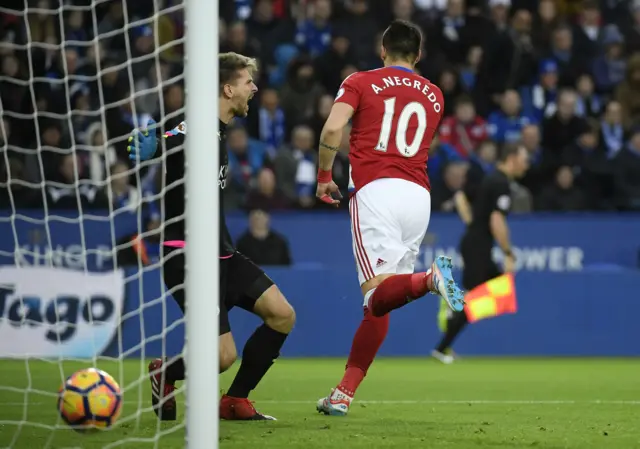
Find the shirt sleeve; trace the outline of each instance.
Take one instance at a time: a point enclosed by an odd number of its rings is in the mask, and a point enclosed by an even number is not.
[[[357,110],[359,105],[361,93],[361,89],[360,84],[358,81],[358,74],[354,73],[343,81],[337,94],[334,102],[336,103],[340,102],[348,104],[355,110]]]
[[[501,213],[505,216],[509,214],[511,207],[511,196],[510,187],[507,182],[500,182],[495,184],[491,190],[491,194],[490,203],[493,211],[497,211]]]

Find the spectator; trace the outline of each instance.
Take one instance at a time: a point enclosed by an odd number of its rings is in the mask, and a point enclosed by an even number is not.
[[[441,142],[437,131],[433,137],[429,150],[429,154],[427,164],[427,169],[429,177],[433,185],[438,184],[442,177],[443,168],[448,162],[457,161],[461,161],[461,160],[458,154],[451,145]]]
[[[454,108],[455,100],[462,94],[462,90],[457,72],[453,68],[449,67],[444,69],[440,74],[438,83],[437,84],[440,88],[443,94],[444,102],[444,110],[443,115],[448,116],[454,113]]]
[[[267,152],[266,147],[263,143],[249,138],[245,128],[238,126],[227,130],[227,139],[229,162],[228,185],[229,189],[244,195],[247,191],[254,178],[264,165],[267,159]]]
[[[273,0],[257,0],[254,5],[252,17],[247,21],[247,30],[251,40],[251,45],[258,50],[258,54],[264,68],[272,66],[275,62],[274,54],[278,45],[283,42],[291,42],[294,36],[295,28],[294,24],[289,20],[281,18],[275,17]]]
[[[531,83],[536,64],[536,59],[531,39],[531,14],[525,10],[518,10],[514,14],[509,28],[498,35],[488,44],[479,77],[479,90],[489,97],[485,101],[499,102],[498,96],[506,90],[519,88]]]
[[[55,44],[59,43],[59,39],[57,35],[57,20],[55,15],[48,13],[54,10],[50,0],[39,0],[35,9],[39,12],[36,12],[32,9],[27,8],[27,28],[25,31],[26,35],[23,40],[35,43],[44,43]]]
[[[156,62],[155,52],[154,54],[155,46],[154,28],[150,25],[142,25],[132,30],[133,44],[131,51],[132,52],[131,63],[134,79],[138,79],[147,75]]]
[[[283,145],[285,140],[287,128],[286,127],[285,114],[279,103],[279,99],[278,92],[273,89],[266,89],[262,91],[260,98],[260,107],[258,110],[258,121],[257,132],[253,135],[258,135],[261,141],[266,144],[268,150],[271,154],[275,154],[275,150]]]
[[[235,52],[250,57],[254,57],[258,54],[257,50],[248,39],[247,32],[247,28],[244,22],[240,21],[236,21],[228,27],[227,39],[224,46],[223,45],[220,52]]]
[[[433,32],[428,37],[427,42],[429,55],[440,52],[446,55],[449,62],[455,65],[460,64],[466,59],[469,49],[478,40],[474,40],[474,27],[473,20],[465,14],[464,0],[449,0],[444,14],[436,23],[435,26],[431,28]]]
[[[481,46],[474,45],[469,50],[467,56],[465,65],[460,69],[460,81],[465,91],[469,93],[474,91],[476,84],[478,72],[482,60],[483,50]]]
[[[624,79],[626,68],[626,62],[623,58],[623,38],[615,25],[611,25],[604,28],[602,43],[603,49],[601,55],[594,60],[592,70],[595,83],[598,93],[609,95],[617,85],[621,83]]]
[[[100,22],[98,26],[98,33],[101,39],[105,40],[107,46],[110,50],[125,53],[126,49],[124,30],[126,30],[125,26],[123,5],[124,3],[120,1],[108,2],[106,14]]]
[[[625,23],[625,27],[623,28],[624,40],[626,44],[626,54],[631,55],[640,52],[640,0],[633,0],[629,2],[629,7],[631,15],[631,20],[627,23]]]
[[[332,5],[330,0],[317,0],[314,2],[309,2],[307,9],[307,13],[310,18],[299,23],[295,39],[296,42],[301,49],[312,56],[317,56],[323,54],[327,49],[331,41],[332,27],[329,21],[332,14]]]
[[[640,210],[640,128],[635,128],[632,132],[628,143],[623,150],[620,151],[614,161],[614,169],[615,195],[614,202],[620,209],[638,211]]]
[[[416,11],[416,8],[413,0],[393,0],[392,5],[392,12],[393,20],[402,20],[414,22],[418,23],[422,21],[423,17],[420,11]]]
[[[455,103],[455,111],[454,116],[445,118],[441,123],[439,130],[439,134],[441,142],[451,145],[458,154],[461,159],[467,160],[475,154],[475,151],[479,144],[487,138],[487,128],[485,120],[480,117],[476,114],[475,107],[471,98],[467,96],[460,96]]]
[[[369,0],[352,0],[345,3],[345,8],[347,12],[346,16],[340,25],[345,35],[351,43],[355,56],[354,64],[357,66],[363,66],[373,55],[378,53],[378,49],[374,49],[371,45],[372,39],[379,32],[379,26],[370,9]]]
[[[291,118],[288,124],[289,129],[312,118],[314,113],[314,108],[323,92],[322,88],[316,81],[314,67],[309,59],[302,57],[291,62],[288,76],[288,80],[281,92],[281,105],[287,117]]]
[[[99,122],[95,122],[89,126],[85,134],[84,147],[89,153],[89,178],[96,185],[106,178],[106,168],[116,163],[117,159],[117,154],[115,148],[106,142],[103,130],[103,123]]]
[[[538,122],[542,121],[543,119],[551,116],[556,112],[557,106],[558,80],[558,66],[554,59],[547,59],[542,61],[539,72],[540,75],[537,83],[530,87],[526,87],[522,89],[523,110],[523,114],[533,118]]]
[[[39,126],[41,133],[40,140],[37,141],[41,156],[43,165],[44,173],[40,173],[45,179],[54,181],[59,179],[60,175],[60,154],[65,154],[71,152],[71,146],[68,140],[63,133],[64,130],[61,122],[53,120],[42,120]]]
[[[317,156],[313,146],[315,141],[313,131],[308,126],[300,125],[293,129],[291,147],[283,149],[277,155],[274,162],[276,177],[279,181],[285,195],[290,199],[297,202],[300,207],[311,208],[315,203],[316,171],[316,162]]]
[[[28,185],[27,176],[23,162],[18,158],[12,157],[10,158],[2,158],[0,161],[0,208],[13,211],[24,208],[42,208],[42,196],[40,188],[34,188]]]
[[[531,124],[526,126],[522,130],[522,143],[527,150],[530,158],[530,165],[529,169],[525,175],[519,182],[525,187],[534,195],[538,195],[544,186],[548,184],[551,180],[558,164],[558,156],[552,152],[548,151],[541,146],[541,140],[540,129],[537,125]]]
[[[576,93],[570,90],[565,90],[559,93],[558,102],[558,109],[554,115],[544,120],[542,128],[543,140],[543,147],[553,154],[558,155],[567,146],[573,144],[578,136],[583,132],[586,127],[586,122],[575,115],[576,107]]]
[[[278,189],[274,172],[268,168],[264,168],[258,173],[256,187],[252,188],[249,193],[246,201],[245,208],[249,210],[259,209],[267,211],[281,210],[289,207],[289,201],[283,193]]]
[[[592,118],[599,117],[604,105],[604,103],[600,95],[595,93],[595,88],[593,80],[588,74],[583,74],[578,79],[576,83],[577,98],[576,101],[576,115],[585,118]]]
[[[597,126],[591,125],[581,134],[575,143],[564,149],[562,156],[562,164],[571,168],[575,181],[575,185],[585,193],[588,208],[594,210],[607,209],[606,200],[612,196],[612,164],[602,147],[598,143],[598,131]]]
[[[87,28],[84,23],[84,11],[75,9],[68,12],[64,25],[64,40],[68,42],[68,45],[73,45],[82,58],[86,55],[87,48],[90,44],[88,41],[90,40],[87,32]]]
[[[333,105],[335,97],[331,95],[325,94],[320,97],[318,103],[316,110],[313,117],[307,123],[313,130],[315,136],[320,136],[323,127],[329,115]]]
[[[130,184],[130,171],[128,163],[119,161],[110,167],[110,182],[107,186],[105,194],[114,210],[126,211],[132,213],[140,213],[140,216],[147,230],[153,230],[159,228],[161,216],[160,211],[151,191],[138,189]]]
[[[288,244],[285,238],[278,233],[270,229],[270,218],[268,214],[261,210],[253,210],[249,216],[249,229],[243,234],[239,238],[237,242],[237,249],[243,254],[259,265],[291,265],[291,258]]]
[[[640,124],[640,54],[635,54],[628,59],[625,79],[621,84],[616,87],[614,98],[622,105],[622,114],[624,119],[625,127],[629,128]]]
[[[558,26],[559,22],[557,12],[556,4],[554,0],[541,0],[538,4],[538,13],[533,22],[533,31],[532,33],[534,45],[545,53],[550,50],[551,38],[554,29]]]
[[[466,191],[475,190],[468,187],[470,186],[478,186],[485,175],[489,174],[494,171],[497,157],[497,146],[492,140],[485,140],[479,144],[477,150],[470,160],[470,164],[466,179]],[[473,198],[469,198],[471,201]]]
[[[444,167],[443,178],[443,184],[432,194],[432,208],[434,211],[451,212],[455,212],[454,195],[459,191],[463,190],[465,185],[467,173],[469,166],[468,162],[451,162]]]
[[[516,142],[520,140],[522,128],[534,121],[532,119],[522,114],[521,101],[518,92],[514,90],[508,90],[503,95],[501,101],[501,110],[493,113],[488,117],[487,126],[489,137],[499,143],[507,143]]]
[[[559,85],[562,87],[568,87],[573,86],[577,77],[581,74],[586,72],[586,64],[585,57],[578,51],[574,47],[572,29],[565,25],[560,25],[553,31],[551,45],[550,58],[556,61],[559,70]]]
[[[580,3],[582,7],[577,21],[577,25],[574,30],[575,51],[579,54],[590,59],[596,56],[598,52],[599,43],[602,32],[600,11],[597,0],[584,0]]]
[[[613,101],[608,104],[607,105],[605,113],[600,123],[600,144],[604,150],[609,159],[614,158],[623,147],[625,140],[625,133],[622,121],[622,109],[620,103]]]
[[[538,210],[549,211],[577,211],[584,210],[586,203],[584,194],[581,190],[574,186],[574,179],[572,169],[567,166],[561,166],[557,173],[555,184],[548,187],[543,191],[539,199]]]
[[[78,163],[76,154],[68,153],[58,157],[57,177],[55,178],[55,182],[47,183],[46,194],[47,192],[47,203],[51,208],[74,210],[81,213],[87,209],[102,209],[107,207],[107,197],[102,193],[98,187],[82,180],[82,166]]]
[[[334,93],[338,91],[340,85],[344,79],[341,75],[342,70],[347,66],[352,64],[355,59],[355,53],[348,38],[343,33],[337,32],[332,36],[331,45],[321,56],[316,59],[315,69],[318,74],[318,78],[322,86],[326,91]]]
[[[486,33],[488,38],[493,38],[498,34],[506,32],[509,26],[510,9],[512,5],[511,0],[488,0],[490,22],[494,28],[491,32]],[[487,43],[486,39],[482,39],[481,41],[483,48]],[[469,15],[472,11],[468,11]]]

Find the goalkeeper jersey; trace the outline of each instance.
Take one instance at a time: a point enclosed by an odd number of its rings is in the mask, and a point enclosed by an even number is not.
[[[165,192],[163,196],[164,206],[164,221],[165,229],[164,240],[185,240],[185,172],[184,143],[187,131],[187,123],[184,121],[163,135],[165,143],[164,148],[165,153],[164,162],[164,185]],[[226,181],[228,169],[228,156],[226,148],[226,125],[219,121],[219,134],[220,168],[212,168],[212,172],[217,169],[218,175],[218,186],[220,190],[219,202],[220,257],[227,257],[235,253],[233,243],[227,228],[223,210],[223,190],[226,186]]]

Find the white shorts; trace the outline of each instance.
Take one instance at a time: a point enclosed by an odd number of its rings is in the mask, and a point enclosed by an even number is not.
[[[360,285],[380,274],[413,274],[416,259],[429,224],[431,208],[431,200],[429,191],[413,182],[392,178],[384,178],[371,182],[358,191],[350,200],[350,210],[354,257],[356,262]]]

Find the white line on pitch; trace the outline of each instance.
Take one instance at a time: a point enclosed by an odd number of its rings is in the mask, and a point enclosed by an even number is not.
[[[356,404],[373,405],[453,405],[459,404],[498,405],[587,405],[589,404],[598,405],[640,405],[640,400],[356,400]],[[311,404],[316,402],[311,401],[281,400],[258,400],[255,402],[266,404]]]
[[[371,405],[463,405],[467,404],[488,405],[633,405],[635,406],[640,405],[640,400],[356,400],[356,404]],[[303,405],[308,404],[315,404],[315,401],[303,400],[257,400],[256,402],[263,404]],[[24,402],[0,402],[0,407],[24,407]],[[43,402],[29,402],[26,407],[45,405]]]

